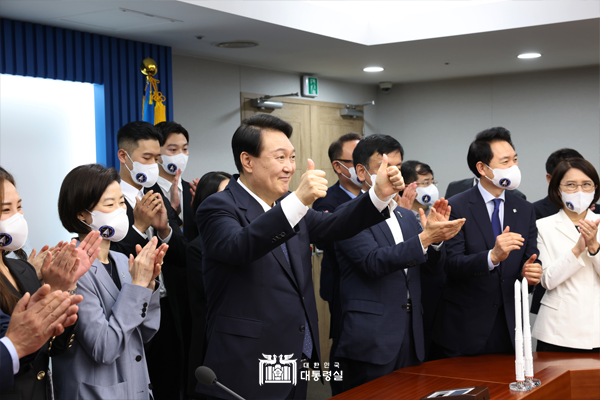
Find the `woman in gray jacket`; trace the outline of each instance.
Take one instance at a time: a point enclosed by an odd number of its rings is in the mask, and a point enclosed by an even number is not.
[[[153,238],[143,249],[138,244],[136,257],[110,251],[110,242],[121,240],[126,234],[129,226],[124,199],[119,184],[120,178],[115,168],[108,169],[98,164],[90,164],[75,168],[66,177],[61,186],[58,205],[61,222],[68,231],[79,234],[79,240],[83,240],[90,231],[99,230],[103,239],[98,256],[88,272],[79,279],[76,292],[84,297],[79,306],[79,318],[75,338],[70,344],[73,348],[65,354],[53,360],[53,366],[56,397],[63,400],[82,399],[150,399],[152,394],[144,351],[144,346],[158,330],[160,322],[159,283],[156,279],[160,273],[163,258],[168,246],[164,244],[157,248],[157,239]]]

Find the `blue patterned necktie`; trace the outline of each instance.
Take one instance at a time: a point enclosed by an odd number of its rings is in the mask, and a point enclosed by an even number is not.
[[[491,219],[492,226],[494,234],[494,238],[495,237],[499,236],[502,232],[502,227],[499,216],[500,206],[502,199],[497,198],[493,200],[494,202],[494,208]]]
[[[303,354],[310,359],[312,355],[313,347],[313,343],[312,341],[310,327],[308,321],[305,317],[305,330],[303,346]],[[289,255],[286,243],[284,243],[280,246],[289,265],[291,266]]]

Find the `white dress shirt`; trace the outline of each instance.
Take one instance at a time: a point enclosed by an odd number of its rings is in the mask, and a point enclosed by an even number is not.
[[[164,196],[170,200],[170,195],[171,195],[170,191],[172,186],[172,182],[160,176],[159,175],[157,182]],[[180,202],[179,206],[180,211],[178,215],[183,223],[183,194],[182,181],[180,176],[178,183],[178,190]]]
[[[4,344],[8,351],[12,360],[13,368],[13,375],[17,374],[20,368],[20,363],[18,355],[15,347],[10,339],[6,337],[2,337],[0,341]]]
[[[490,220],[491,221],[492,216],[495,205],[494,204],[494,200],[496,197],[494,196],[485,189],[483,187],[479,182],[477,186],[482,196],[486,206]],[[504,211],[505,195],[505,191],[502,191],[501,195],[498,198],[502,200],[499,206],[499,217],[501,228],[503,225]],[[487,257],[488,263],[488,268],[490,271],[497,267],[501,263],[493,264],[491,257],[491,250],[490,250]]]

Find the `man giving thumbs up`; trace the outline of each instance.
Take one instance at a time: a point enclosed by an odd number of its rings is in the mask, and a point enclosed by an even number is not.
[[[268,114],[259,114],[245,120],[233,135],[232,144],[234,160],[240,175],[234,175],[225,190],[207,198],[198,209],[197,220],[204,251],[203,268],[207,299],[207,351],[204,364],[213,370],[221,383],[247,399],[304,399],[306,395],[306,380],[302,378],[303,360],[313,368],[317,362],[321,365],[317,313],[313,286],[310,243],[332,241],[348,238],[368,227],[383,221],[389,216],[388,202],[404,186],[397,167],[381,166],[374,189],[338,213],[321,213],[308,208],[317,198],[325,196],[328,184],[324,172],[316,169],[311,159],[297,189],[291,193],[289,185],[296,168],[296,152],[289,139],[293,129],[288,123]],[[285,382],[276,380],[265,368],[277,361],[283,369],[287,365],[292,375]],[[226,394],[215,386],[198,385],[197,391],[216,398],[226,398]]]

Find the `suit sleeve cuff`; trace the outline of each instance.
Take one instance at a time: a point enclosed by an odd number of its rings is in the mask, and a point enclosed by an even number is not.
[[[295,192],[294,192],[281,201],[281,207],[283,212],[291,227],[294,228],[306,214],[308,211],[308,207],[303,204],[298,198]]]
[[[488,270],[491,271],[495,268],[499,266],[499,263],[495,264],[494,265],[491,259],[491,249],[488,253],[487,259],[488,265]]]
[[[145,239],[147,240],[148,238],[146,234],[139,231],[135,225],[132,225],[132,228],[141,236]]]
[[[0,340],[5,346],[7,349],[10,355],[12,360],[13,370],[13,375],[17,374],[20,368],[20,364],[18,355],[15,347],[10,339],[6,337],[4,337],[0,339]]]
[[[375,193],[373,188],[370,188],[368,192],[372,202],[379,212],[382,212],[388,205],[392,199],[393,199],[394,195],[390,196],[387,198],[383,200],[379,199]]]
[[[170,232],[168,236],[164,239],[162,239],[158,233],[157,231],[157,236],[162,242],[163,243],[168,244],[172,236],[173,230],[169,225],[170,231]]]

